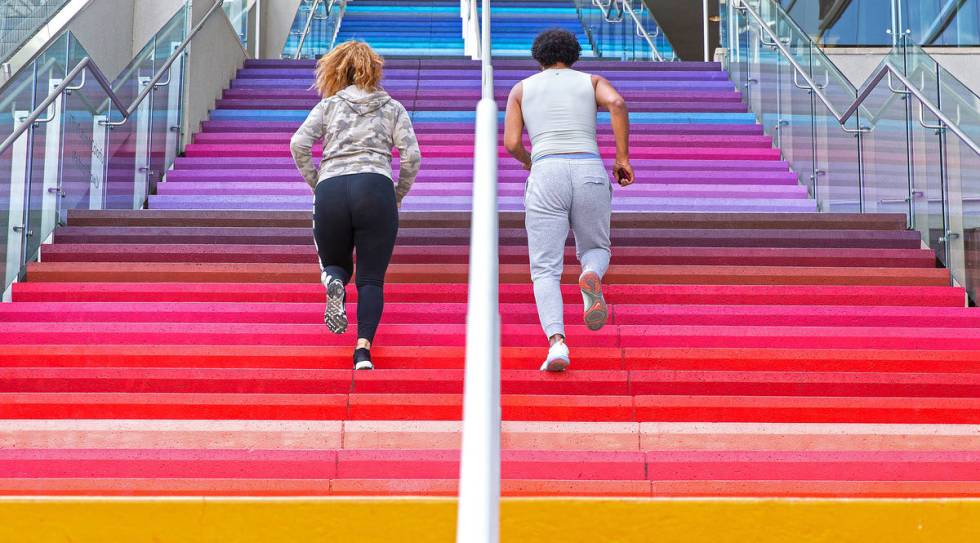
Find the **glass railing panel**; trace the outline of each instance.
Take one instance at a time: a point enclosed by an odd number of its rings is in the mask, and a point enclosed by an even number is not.
[[[248,28],[249,8],[251,3],[250,0],[223,0],[222,8],[228,19],[238,35],[240,40],[243,45],[247,45],[249,40]]]
[[[907,140],[910,128],[907,122],[906,101],[902,96],[892,93],[885,85],[874,88],[866,102],[867,107],[876,112],[877,120],[873,130],[865,135],[863,145],[865,181],[865,211],[875,213],[900,213],[910,216],[912,203],[908,201],[910,183],[908,167],[909,163]]]
[[[29,230],[33,235],[28,236],[27,251],[26,255],[28,260],[35,258],[42,243],[47,240],[57,225],[60,201],[59,180],[62,161],[61,139],[64,130],[62,112],[64,100],[60,99],[49,107],[43,118],[51,118],[50,122],[36,124],[33,133],[29,180],[28,199]],[[35,108],[64,80],[67,73],[69,40],[68,34],[63,34],[34,60],[35,85]]]
[[[151,102],[148,108],[151,118],[150,127],[149,160],[150,194],[156,193],[156,184],[161,181],[174,160],[179,141],[181,97],[181,76],[183,59],[179,58],[170,68],[168,73],[157,85],[149,98]],[[153,61],[154,71],[158,71],[178,47],[185,37],[186,27],[186,11],[182,8],[157,34],[153,44]]]
[[[680,60],[665,33],[647,6],[645,0],[632,0],[630,4],[640,21],[640,24],[647,34],[652,40],[660,58],[666,61],[671,61]],[[650,49],[646,45],[647,41],[643,38],[644,49]]]
[[[816,114],[814,118],[815,136],[815,156],[813,176],[814,192],[819,212],[860,212],[862,199],[860,151],[861,143],[857,134],[844,131],[835,117],[822,103],[816,102],[815,107]],[[857,130],[858,120],[856,115],[845,124],[849,130]]]
[[[743,94],[743,100],[747,101],[751,91],[751,85],[748,81],[748,59],[751,40],[751,34],[746,15],[740,11],[731,8],[732,4],[725,10],[728,22],[726,26],[731,37],[726,58],[727,68],[737,91]]]
[[[26,235],[26,212],[28,166],[29,132],[14,140],[13,146],[0,154],[0,280],[3,293],[17,279],[21,269],[24,253],[22,244]],[[34,79],[33,66],[29,65],[15,74],[5,85],[0,93],[0,141],[6,140],[34,108]]]
[[[911,33],[910,37],[915,43],[938,46],[980,46],[980,0],[901,0],[899,4],[902,29],[909,29]]]
[[[941,148],[942,135],[939,131],[925,128],[917,122],[911,122],[910,127],[912,185],[911,183],[913,227],[920,232],[924,242],[935,251],[938,260],[944,265],[950,265],[946,252],[945,223],[945,203],[943,198],[944,152]],[[915,112],[920,107],[914,98],[908,97]],[[935,123],[935,119],[929,120],[932,116],[926,115],[927,122]]]
[[[954,278],[966,288],[971,299],[976,300],[980,292],[980,155],[973,150],[954,134],[947,134],[946,162],[950,204],[949,209],[950,226],[949,245],[951,268]]]
[[[107,130],[103,123],[106,119],[108,104],[106,92],[87,73],[83,86],[66,95],[64,105],[64,119],[65,130],[63,142],[62,161],[60,220],[65,223],[69,209],[99,209],[103,208],[106,166],[105,144]],[[69,36],[71,41],[69,53],[69,66],[75,66],[89,55],[77,40]],[[82,78],[73,81],[76,87],[82,84]]]
[[[69,0],[5,0],[0,3],[0,61],[6,60],[13,53],[27,40],[46,24],[51,18],[67,4]]]
[[[599,58],[616,59],[627,61],[642,60],[663,60],[668,61],[679,60],[669,40],[645,4],[644,0],[575,0],[580,20],[594,48],[593,55]]]
[[[302,39],[302,49],[299,58],[317,58],[327,52],[332,48],[346,8],[347,0],[324,0],[317,2],[313,0],[301,0],[282,54],[283,58],[295,58]],[[309,28],[305,38],[302,37],[309,21]],[[310,20],[311,9],[314,14]]]
[[[810,92],[797,86],[793,76],[793,68],[782,55],[778,55],[781,70],[778,88],[780,114],[773,130],[774,143],[781,149],[783,159],[793,164],[793,170],[797,175],[801,184],[806,186],[810,195],[814,195],[816,187],[813,174],[814,168],[814,138],[813,101]]]
[[[138,209],[143,207],[149,190],[150,174],[149,155],[150,133],[150,100],[148,97],[122,126],[110,127],[108,149],[109,165],[106,182],[106,209]],[[124,104],[131,104],[153,77],[155,49],[151,40],[124,69],[112,83],[113,89]],[[114,108],[110,108],[111,121],[121,120],[122,116]]]
[[[141,208],[154,180],[168,167],[176,153],[179,135],[170,128],[179,126],[179,104],[183,65],[177,62],[172,77],[161,80],[157,91],[149,93],[126,122],[110,130],[106,122],[123,120],[123,114],[110,104],[109,95],[93,76],[94,64],[79,73],[40,115],[35,123],[0,156],[0,211],[3,224],[2,247],[4,258],[0,271],[4,289],[21,273],[26,262],[43,256],[43,245],[58,225],[65,223],[69,209]],[[77,40],[68,32],[61,34],[30,63],[15,74],[0,91],[0,140],[6,140],[64,80],[67,74],[89,56]],[[184,8],[177,13],[111,84],[120,103],[131,105],[182,40],[186,25]]]
[[[786,65],[781,60],[779,52],[767,46],[762,46],[750,57],[749,66],[749,74],[751,93],[749,97],[751,110],[755,112],[758,120],[766,133],[776,137],[780,120],[780,79],[789,75],[786,71]]]
[[[941,66],[937,67],[938,80],[938,104],[942,112],[974,141],[980,142],[980,97]]]
[[[824,0],[780,0],[781,4],[807,31],[815,42],[823,46],[841,46],[845,47],[866,46],[892,46],[895,33],[910,30],[912,39],[917,43],[929,46],[980,46],[980,0],[837,0],[832,2]]]

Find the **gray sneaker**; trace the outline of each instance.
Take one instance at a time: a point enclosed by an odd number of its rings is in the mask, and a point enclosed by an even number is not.
[[[321,276],[321,280],[326,290],[326,307],[324,317],[324,322],[330,331],[336,334],[341,334],[346,331],[348,324],[345,303],[346,295],[345,286],[341,280],[325,274]]]
[[[583,319],[588,329],[595,331],[601,329],[606,323],[608,316],[608,308],[603,296],[601,286],[601,281],[598,275],[594,272],[589,271],[581,275],[579,282],[580,289],[583,297],[584,306]]]

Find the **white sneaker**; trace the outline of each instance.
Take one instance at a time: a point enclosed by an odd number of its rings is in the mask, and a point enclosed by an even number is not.
[[[338,279],[324,273],[321,276],[321,280],[326,290],[326,307],[324,317],[324,322],[330,331],[336,334],[341,334],[346,331],[348,324],[345,303],[346,293],[344,283]]]
[[[570,364],[569,351],[567,345],[563,342],[555,342],[549,349],[547,358],[542,365],[540,371],[557,372],[562,372],[566,370]]]

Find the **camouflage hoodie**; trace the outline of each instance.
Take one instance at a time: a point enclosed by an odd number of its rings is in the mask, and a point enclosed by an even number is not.
[[[353,85],[318,103],[291,139],[290,146],[293,159],[307,183],[314,188],[319,181],[335,176],[358,173],[377,173],[391,177],[392,147],[398,147],[400,159],[400,172],[395,191],[399,202],[409,192],[420,167],[421,155],[412,124],[404,107],[382,90],[367,92]],[[315,141],[323,138],[323,156],[318,171],[312,164],[312,147]]]

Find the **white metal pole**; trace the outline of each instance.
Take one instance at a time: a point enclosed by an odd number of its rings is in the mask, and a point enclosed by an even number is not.
[[[255,22],[255,39],[254,58],[259,59],[263,58],[262,57],[262,0],[256,0],[255,7],[256,11]]]
[[[499,543],[500,447],[501,412],[500,397],[500,346],[498,218],[497,184],[498,148],[498,111],[493,93],[490,34],[490,1],[484,0],[481,45],[483,94],[476,111],[469,278],[462,444],[456,542],[461,543]]]
[[[498,301],[498,282],[497,149],[497,107],[493,98],[483,98],[477,106],[477,117],[474,168],[473,203],[470,254],[462,444],[456,542],[461,543],[499,543],[500,455],[500,321]]]
[[[707,62],[710,60],[709,55],[709,17],[708,8],[709,0],[703,0],[703,51],[704,61]]]
[[[491,17],[491,4],[490,0],[483,0],[482,4],[481,37],[480,43],[481,49],[482,67],[483,99],[494,99],[492,63]]]

